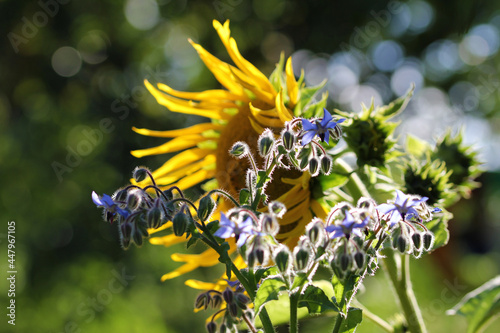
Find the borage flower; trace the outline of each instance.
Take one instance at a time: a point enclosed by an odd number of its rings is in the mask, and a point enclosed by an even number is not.
[[[361,229],[367,226],[369,221],[369,217],[365,218],[362,222],[357,222],[356,220],[349,211],[347,211],[343,220],[340,225],[328,225],[325,229],[329,234],[329,238],[333,239],[345,236],[348,240],[352,234],[358,237],[362,237]]]
[[[119,207],[117,203],[108,195],[104,193],[100,198],[98,195],[94,190],[92,193],[92,199],[94,203],[98,207],[102,207],[106,210],[105,211],[106,214],[110,213],[113,218],[117,213],[123,217],[123,218],[127,218],[129,214],[129,212]],[[111,222],[113,221],[111,218]]]
[[[306,132],[302,138],[302,144],[303,146],[311,142],[316,135],[324,142],[329,143],[329,133],[336,137],[340,137],[339,133],[340,129],[337,125],[347,120],[343,118],[336,121],[334,121],[330,113],[324,108],[324,115],[321,121],[317,120],[313,123],[306,119],[301,119],[303,130]]]
[[[183,190],[206,181],[205,190],[209,184],[216,188],[223,188],[236,197],[241,189],[245,187],[245,175],[248,165],[246,160],[233,158],[227,153],[236,141],[247,142],[258,163],[262,163],[263,159],[257,154],[257,141],[260,134],[268,127],[276,136],[283,130],[284,123],[293,119],[295,109],[301,96],[301,88],[294,77],[291,58],[287,60],[282,74],[283,67],[278,66],[279,75],[284,75],[283,79],[272,81],[284,83],[280,86],[276,86],[261,72],[241,55],[234,39],[230,36],[229,21],[223,25],[214,20],[213,24],[235,67],[216,58],[199,45],[190,41],[205,64],[225,89],[210,90],[198,93],[177,91],[164,84],[158,84],[158,89],[146,81],[146,86],[160,104],[166,106],[170,111],[207,117],[210,121],[179,130],[161,131],[133,128],[136,132],[143,135],[173,139],[157,147],[133,151],[135,157],[178,152],[163,165],[152,173],[158,185],[174,185]],[[292,208],[280,219],[280,232],[275,238],[293,248],[306,225],[315,215],[323,219],[326,214],[320,204],[311,198],[309,173],[292,170],[276,169],[273,175],[273,180],[266,189],[269,200],[277,200]],[[218,254],[210,249],[198,255],[173,254],[171,259],[186,263],[174,271],[163,276],[163,280],[175,277],[190,271],[200,266],[211,266],[218,263]],[[172,235],[149,239],[151,243],[168,246],[185,240]],[[228,210],[232,207],[226,202],[221,202],[218,207],[219,212]],[[236,249],[235,241],[230,241],[231,251]],[[172,224],[167,223],[160,229],[165,229]]]
[[[221,216],[219,226],[221,227],[213,234],[218,237],[225,239],[235,237],[238,239],[236,244],[239,247],[243,246],[248,238],[249,237],[257,234],[253,226],[252,219],[249,217],[242,222],[237,224],[232,220],[227,218],[223,212],[219,215]]]
[[[423,203],[429,199],[426,197],[419,199],[413,196],[410,196],[405,194],[399,190],[396,190],[396,198],[394,204],[382,204],[377,206],[376,209],[381,213],[385,215],[389,214],[390,218],[388,222],[390,227],[402,220],[413,217],[419,218],[419,214],[416,208],[422,203]]]

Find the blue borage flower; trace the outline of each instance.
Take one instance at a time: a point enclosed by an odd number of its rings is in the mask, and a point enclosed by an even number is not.
[[[343,220],[340,225],[328,225],[325,229],[329,234],[330,239],[338,238],[344,236],[349,238],[351,234],[356,235],[354,236],[362,237],[361,230],[360,230],[368,225],[369,219],[367,216],[362,222],[356,223],[356,221],[350,212],[347,211]]]
[[[237,246],[240,247],[244,245],[246,241],[250,236],[259,234],[254,229],[252,218],[248,217],[242,223],[236,224],[232,220],[227,218],[222,212],[219,225],[221,227],[213,234],[220,238],[226,239],[232,237],[237,237]]]
[[[412,217],[418,218],[420,214],[417,211],[416,207],[422,203],[426,202],[428,199],[427,197],[423,197],[419,199],[413,196],[406,195],[401,190],[396,190],[396,198],[394,203],[384,204],[379,204],[376,208],[379,212],[385,215],[390,213],[390,218],[388,222],[390,227],[402,220],[408,219]],[[440,209],[436,209],[432,212],[440,211]]]
[[[321,121],[316,120],[314,124],[306,119],[301,119],[302,123],[302,127],[305,132],[304,136],[302,138],[302,144],[303,146],[307,144],[313,140],[314,136],[318,135],[322,141],[328,143],[330,131],[334,131],[337,125],[347,120],[343,118],[336,121],[334,121],[330,113],[324,108],[324,115]]]
[[[98,207],[104,207],[106,211],[107,212],[111,213],[113,216],[117,213],[123,217],[123,218],[127,218],[129,216],[129,212],[119,207],[117,203],[108,195],[104,193],[100,198],[94,190],[92,193],[92,199],[94,203]]]

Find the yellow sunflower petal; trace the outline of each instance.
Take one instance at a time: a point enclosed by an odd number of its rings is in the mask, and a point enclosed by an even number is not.
[[[315,216],[322,220],[326,219],[327,215],[327,213],[323,207],[317,200],[311,199],[310,202],[310,207]]]
[[[235,81],[255,95],[255,99],[256,98],[270,105],[274,104],[274,97],[275,93],[273,89],[274,94],[267,91],[256,85],[251,81],[249,79],[246,75],[238,71],[234,71],[234,68],[229,67],[234,76]]]
[[[172,226],[172,222],[170,221],[168,222],[167,222],[158,228],[154,229],[152,228],[148,228],[148,232],[149,234],[153,234],[164,230]]]
[[[197,280],[191,279],[189,279],[185,281],[185,285],[186,285],[194,289],[201,290],[223,290],[221,286],[224,284],[220,282],[220,281],[216,283],[205,282]],[[224,288],[228,285],[226,282]]]
[[[169,273],[165,274],[161,277],[161,281],[163,282],[166,280],[174,278],[182,275],[186,273],[190,272],[199,267],[200,266],[195,263],[188,263],[184,265]]]
[[[234,77],[230,69],[231,66],[215,57],[207,51],[200,45],[195,43],[191,39],[189,41],[198,53],[201,59],[219,82],[220,83],[233,94],[240,96],[240,100],[244,101],[248,101],[250,100],[244,91],[243,87],[234,81]],[[233,71],[238,71],[235,67]]]
[[[156,177],[161,177],[179,168],[181,168],[189,164],[200,160],[209,154],[213,153],[212,149],[193,148],[184,151],[178,154],[171,158],[159,168],[152,173]]]
[[[183,237],[179,237],[174,234],[164,236],[160,237],[153,237],[149,239],[149,242],[154,245],[161,245],[167,247],[184,242],[187,240]]]
[[[258,108],[254,107],[251,103],[249,104],[250,110],[255,119],[261,124],[266,127],[283,127],[284,123],[278,118],[276,118],[265,116],[266,113],[268,114],[272,112],[265,112],[266,111],[271,111],[269,110],[262,110]],[[277,115],[276,111],[273,115]]]
[[[167,85],[159,82],[158,87],[159,89],[173,96],[184,99],[193,100],[203,100],[207,101],[216,100],[216,101],[225,100],[236,101],[241,100],[241,95],[234,94],[229,91],[220,89],[208,90],[200,92],[183,92],[175,90]]]
[[[144,82],[146,87],[149,91],[156,99],[158,103],[168,108],[170,111],[201,116],[214,119],[228,119],[229,115],[222,110],[217,108],[209,109],[205,109],[200,107],[197,103],[192,101],[188,101],[174,97],[168,95],[162,92],[157,89],[146,80]]]
[[[217,124],[207,123],[200,123],[202,124],[197,124],[190,127],[181,129],[165,131],[158,131],[141,128],[132,127],[133,131],[141,135],[155,137],[159,137],[170,138],[187,135],[194,134],[198,134],[210,130],[219,130],[223,128],[223,126]]]
[[[191,254],[175,253],[171,255],[171,260],[178,262],[188,262],[186,263],[192,262],[196,263],[201,267],[212,266],[219,262],[218,259],[220,256],[214,249],[209,249],[200,254]]]
[[[185,190],[193,186],[198,184],[203,181],[211,178],[215,176],[215,171],[213,170],[206,170],[204,169],[183,178],[173,185],[178,186],[181,190]]]
[[[293,116],[284,104],[283,99],[283,91],[281,91],[277,94],[275,102],[277,112],[279,117],[283,122],[290,121],[293,119]]]
[[[159,177],[153,171],[153,176],[159,184],[169,184],[173,183],[186,176],[192,175],[194,173],[198,171],[204,167],[212,163],[215,163],[215,155],[207,155],[205,158],[197,162],[193,163],[181,168],[178,168],[174,171],[169,173],[165,176]]]
[[[299,87],[294,75],[293,71],[292,60],[290,56],[287,60],[286,65],[285,71],[286,73],[286,83],[288,94],[290,101],[290,108],[294,108],[298,101],[298,95]]]
[[[139,158],[144,156],[153,155],[163,154],[177,151],[192,147],[201,142],[207,140],[206,138],[201,135],[196,134],[194,135],[187,135],[173,139],[166,143],[156,147],[146,149],[136,150],[131,152],[132,155]]]
[[[237,67],[243,71],[247,76],[251,78],[253,82],[264,90],[270,92],[276,93],[273,87],[266,76],[247,60],[243,58],[238,49],[236,42],[234,38],[230,37],[229,20],[226,21],[223,26],[219,21],[213,20],[213,25],[218,33],[220,38],[224,45],[229,55]]]

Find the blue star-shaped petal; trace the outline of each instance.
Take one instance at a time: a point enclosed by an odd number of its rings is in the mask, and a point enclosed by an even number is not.
[[[130,215],[128,211],[121,208],[117,205],[109,195],[105,194],[103,194],[100,198],[94,190],[92,193],[92,199],[95,205],[99,207],[104,207],[105,210],[113,214],[117,213],[126,218]]]
[[[249,217],[242,222],[237,225],[231,220],[226,217],[222,212],[221,217],[219,225],[221,227],[213,234],[216,236],[224,239],[232,237],[238,236],[237,244],[238,248],[244,245],[249,236],[257,234],[254,229],[252,219]]]
[[[368,224],[369,218],[365,218],[362,222],[356,224],[356,221],[350,212],[346,212],[345,218],[340,225],[328,225],[325,229],[330,235],[330,239],[332,239],[340,237],[345,236],[349,238],[351,234],[354,234],[355,236],[362,237],[361,231],[360,229],[364,228]]]
[[[334,121],[330,113],[324,108],[324,115],[321,122],[316,121],[313,123],[306,119],[301,119],[302,123],[302,127],[305,133],[302,139],[302,144],[303,146],[307,144],[313,140],[314,136],[318,135],[322,141],[328,143],[329,141],[329,131],[334,130],[337,125],[341,123],[346,120],[344,118]]]
[[[401,220],[411,216],[419,217],[419,214],[415,207],[416,206],[428,200],[427,196],[420,199],[416,199],[409,196],[405,194],[399,190],[396,190],[396,198],[394,204],[382,204],[376,207],[378,211],[385,215],[386,214],[390,214],[389,226],[393,227],[392,226],[397,223]]]

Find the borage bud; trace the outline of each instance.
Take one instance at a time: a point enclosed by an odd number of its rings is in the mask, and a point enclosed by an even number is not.
[[[185,212],[181,209],[174,217],[172,221],[174,234],[179,237],[183,235],[185,232],[189,223],[189,218]]]
[[[115,192],[114,196],[113,196],[115,201],[124,202],[126,201],[128,192],[126,189],[120,189]]]
[[[297,246],[294,250],[294,264],[295,268],[299,271],[305,270],[308,266],[310,258],[310,252],[308,248],[306,247]]]
[[[225,302],[229,304],[233,303],[234,297],[234,293],[230,287],[228,287],[223,291],[222,295]]]
[[[273,149],[275,140],[274,137],[273,133],[268,129],[266,129],[260,136],[258,140],[258,146],[259,154],[263,157],[265,157],[269,155],[269,154]]]
[[[203,293],[199,295],[198,295],[195,301],[195,309],[199,309],[204,308],[204,310],[206,310],[210,301],[208,293]]]
[[[283,145],[286,151],[290,152],[294,147],[296,140],[294,133],[288,130],[284,130],[286,131],[283,131],[282,136]]]
[[[241,293],[237,293],[235,297],[235,301],[237,306],[242,309],[245,310],[247,309],[247,303],[251,300],[247,296]]]
[[[161,226],[161,216],[162,214],[160,208],[156,206],[154,206],[148,211],[147,216],[147,224],[149,228],[151,228],[155,229]]]
[[[354,260],[358,268],[361,269],[364,267],[365,261],[365,256],[364,252],[359,251],[354,254]]]
[[[232,155],[236,157],[241,159],[248,155],[248,154],[250,151],[249,147],[248,146],[245,142],[237,141],[239,142],[234,143],[229,152]]]
[[[163,192],[164,195],[167,201],[169,201],[173,199],[173,190],[174,189],[170,188],[164,191]]]
[[[131,223],[127,221],[125,221],[125,222],[121,224],[119,228],[120,232],[120,236],[121,243],[124,249],[128,248],[130,244],[131,236],[133,227]]]
[[[128,191],[127,198],[127,207],[132,211],[137,209],[140,205],[142,201],[142,194],[140,190],[136,189],[131,189],[133,190]]]
[[[319,159],[316,157],[312,157],[309,161],[309,172],[310,172],[312,176],[317,176],[319,172]]]
[[[417,251],[420,251],[422,248],[422,236],[420,233],[416,232],[411,235],[411,236],[414,247]]]
[[[233,303],[229,304],[228,303],[229,314],[234,318],[238,317],[238,314],[239,310],[237,304]]]
[[[248,267],[250,267],[251,268],[255,266],[256,260],[256,256],[254,252],[252,251],[248,251],[247,258],[246,262],[247,262]]]
[[[304,157],[300,160],[299,165],[300,170],[305,170],[308,166],[309,162],[309,158],[308,157]]]
[[[133,172],[133,178],[134,178],[136,182],[140,182],[144,180],[148,177],[149,170],[145,167],[136,167]]]
[[[274,217],[267,214],[262,214],[261,218],[262,232],[266,234],[268,234],[274,236],[279,232],[280,226],[278,222]]]
[[[274,255],[274,262],[275,262],[278,269],[281,273],[287,273],[290,267],[290,253],[289,248],[283,245],[280,245],[280,246],[276,251]]]
[[[274,214],[279,218],[283,217],[287,210],[286,206],[281,202],[277,201],[272,201],[269,205],[269,211]]]
[[[320,245],[323,242],[325,233],[324,225],[322,221],[316,218],[313,221],[306,226],[306,234],[312,244],[316,246]]]
[[[207,323],[206,328],[208,333],[215,333],[217,329],[217,324],[215,322],[211,321]]]
[[[397,238],[397,249],[402,253],[406,253],[409,251],[410,245],[407,239],[408,238],[403,235],[399,235]]]
[[[214,294],[212,297],[212,307],[215,309],[219,308],[222,303],[223,299],[221,295],[219,294]]]
[[[212,199],[210,195],[206,195],[205,197],[201,198],[198,209],[197,214],[199,219],[203,222],[205,222],[211,215],[216,205],[215,201]]]
[[[321,158],[320,162],[320,166],[321,172],[325,175],[329,175],[331,171],[332,167],[332,161],[331,157],[327,155],[323,155]]]
[[[141,232],[137,226],[137,220],[136,223],[133,227],[132,236],[132,238],[135,244],[140,247],[143,243],[143,236]]]
[[[346,253],[341,253],[337,258],[337,264],[339,268],[340,268],[342,272],[346,272],[351,269],[352,263],[352,259],[350,255]]]
[[[423,238],[423,245],[425,250],[428,251],[431,249],[434,241],[434,235],[430,232],[428,231],[424,233]]]

